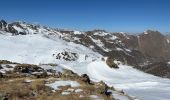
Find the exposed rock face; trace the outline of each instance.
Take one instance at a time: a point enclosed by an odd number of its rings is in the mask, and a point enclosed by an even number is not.
[[[158,76],[160,76],[166,78],[170,78],[170,64],[163,62],[157,62],[146,66],[141,70],[143,70],[148,73]]]
[[[0,28],[3,29],[7,26],[7,25],[6,21],[2,20],[0,22]]]
[[[138,37],[139,51],[140,51],[145,55],[149,57],[153,58],[157,60],[166,60],[169,56],[170,58],[170,50],[169,45],[166,39],[166,37],[159,32],[157,31],[153,31],[149,30],[140,35]]]

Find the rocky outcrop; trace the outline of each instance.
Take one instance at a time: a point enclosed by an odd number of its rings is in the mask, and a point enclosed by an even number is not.
[[[26,73],[30,73],[30,74],[34,72],[42,72],[45,70],[41,68],[36,65],[24,64],[17,64],[19,65],[15,66],[14,70],[15,72]]]
[[[139,51],[141,52],[148,57],[152,58],[156,60],[165,60],[169,58],[170,56],[170,50],[169,45],[166,39],[166,37],[159,32],[157,31],[153,31],[149,30],[145,32],[144,33],[139,35],[138,37]]]
[[[81,74],[80,80],[84,81],[86,83],[91,84],[91,82],[89,76],[87,74],[83,74],[82,76]]]
[[[114,63],[114,60],[116,60],[112,57],[108,57],[106,61],[106,64],[111,68],[119,68],[117,64]]]
[[[64,52],[59,53],[57,54],[53,54],[53,56],[57,57],[55,58],[61,60],[62,59],[68,61],[74,61],[78,59],[78,54],[76,53],[64,51]]]
[[[152,74],[158,76],[166,78],[170,78],[170,64],[169,64],[165,62],[155,62],[157,63],[150,64],[142,68],[143,71],[144,69],[144,72]]]

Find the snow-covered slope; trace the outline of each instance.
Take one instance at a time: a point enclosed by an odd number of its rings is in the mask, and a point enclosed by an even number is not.
[[[93,81],[97,81],[97,82],[102,80],[103,81],[110,86],[114,86],[116,89],[121,90],[121,89],[130,95],[143,100],[169,100],[170,96],[170,80],[161,78],[139,71],[135,69],[131,66],[129,66],[121,64],[118,66],[121,68],[117,69],[111,69],[111,68],[107,66],[105,62],[98,60],[100,61],[95,61],[87,64],[87,63],[82,64],[84,63],[71,64],[63,65],[64,68],[67,68],[72,70],[80,74],[84,73],[88,74]]]
[[[33,35],[24,35],[12,36],[0,35],[0,59],[3,60],[8,60],[21,63],[38,64],[56,63],[67,62],[65,59],[62,59],[62,56],[65,56],[60,53],[68,52],[68,56],[70,52],[71,53],[76,54],[76,56],[75,60],[79,62],[87,61],[91,61],[96,59],[101,56],[100,54],[96,53],[89,49],[81,45],[76,44],[71,42],[67,42],[59,38],[52,39],[46,35],[42,34],[35,34]],[[56,59],[57,54],[58,55],[61,54],[61,59]]]

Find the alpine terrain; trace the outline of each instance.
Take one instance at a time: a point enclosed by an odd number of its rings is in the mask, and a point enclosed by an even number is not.
[[[136,35],[123,32],[107,32],[107,31],[98,29],[90,31],[81,31],[51,28],[50,27],[22,22],[15,22],[9,23],[2,19],[0,22],[0,99],[5,100],[80,100],[146,100],[169,100],[170,96],[170,36],[161,34],[159,31],[153,30],[148,30],[142,33]]]

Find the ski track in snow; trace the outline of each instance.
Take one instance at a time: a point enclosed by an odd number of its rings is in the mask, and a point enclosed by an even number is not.
[[[42,64],[45,63],[57,63],[61,67],[72,70],[80,75],[85,73],[89,75],[89,76],[92,80],[97,82],[102,80],[103,81],[110,86],[114,86],[115,88],[119,90],[123,89],[125,92],[131,96],[135,96],[137,98],[147,100],[169,100],[170,96],[170,81],[169,79],[161,78],[139,71],[130,66],[120,64],[118,69],[112,69],[107,66],[105,62],[100,60],[102,56],[99,54],[81,45],[66,42],[63,40],[58,38],[58,39],[53,40],[48,38],[41,34],[38,34],[34,35],[26,35],[12,36],[0,35],[0,59],[3,60],[7,60],[20,63]],[[65,50],[67,50],[78,53],[81,57],[76,61],[66,62],[68,61],[56,60],[52,55],[57,52],[61,52]],[[81,55],[87,55],[89,56],[85,61],[85,58]]]

